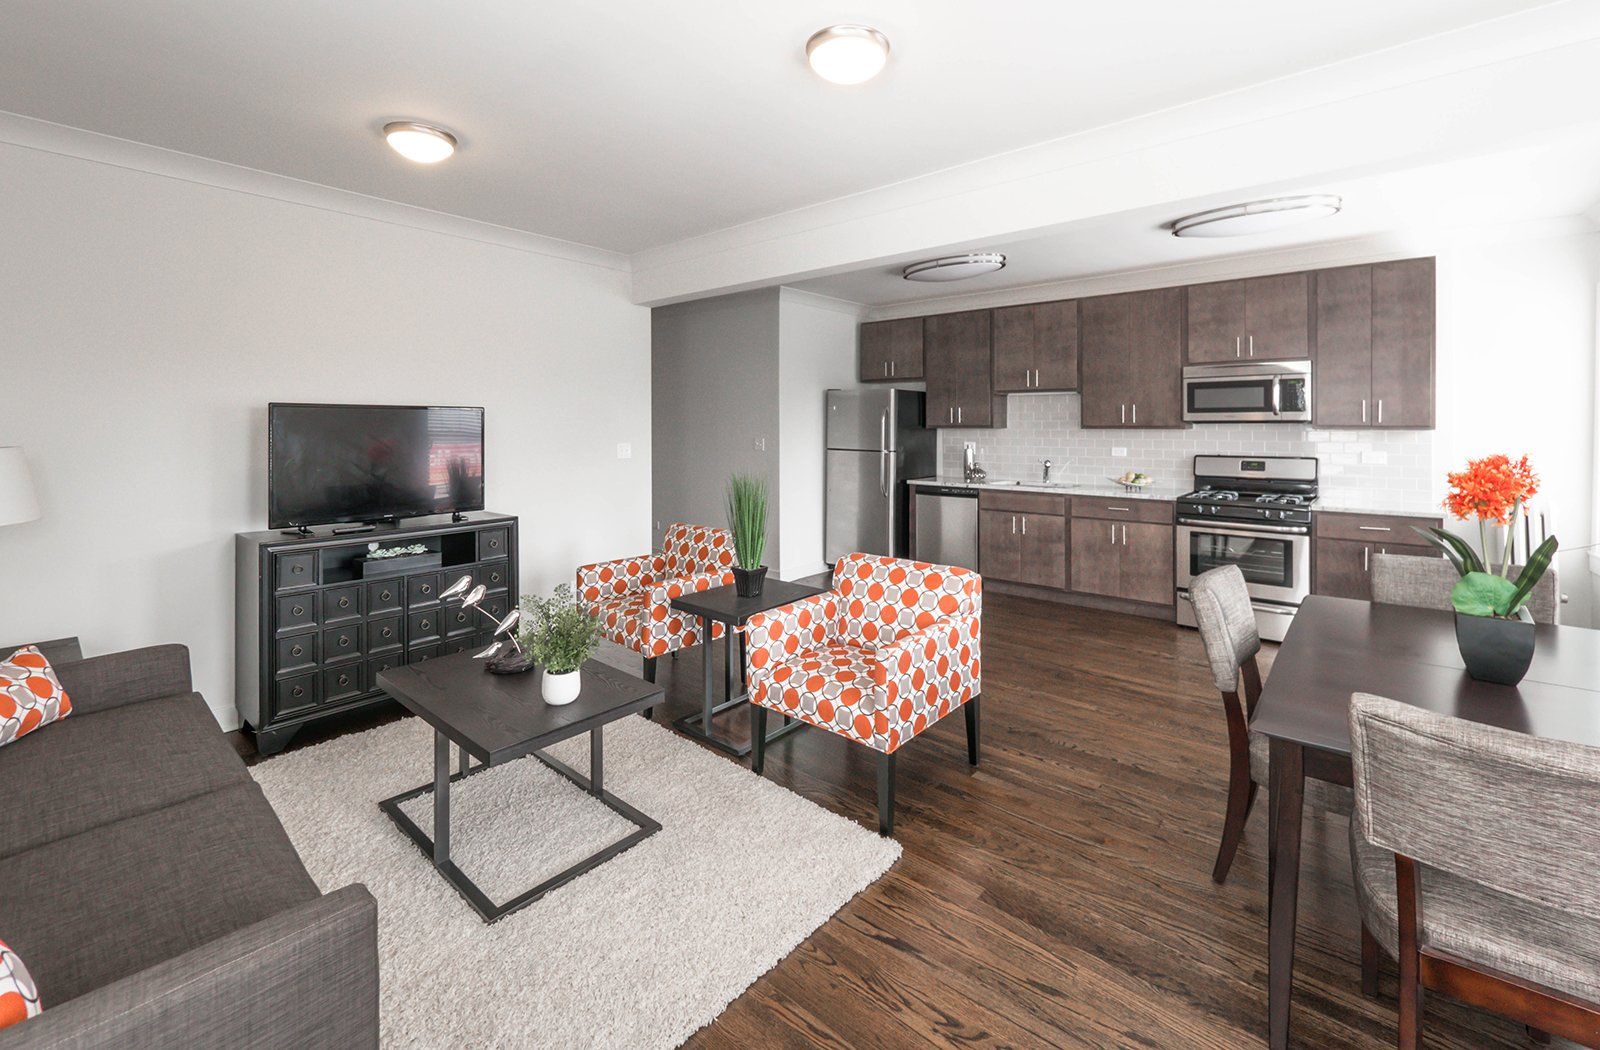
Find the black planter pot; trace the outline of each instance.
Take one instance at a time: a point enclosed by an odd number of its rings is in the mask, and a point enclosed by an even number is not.
[[[767,566],[762,566],[755,569],[733,568],[737,596],[743,597],[757,597],[761,595],[764,585],[764,580],[768,570]]]
[[[1528,671],[1535,649],[1534,623],[1524,620],[1466,615],[1456,612],[1455,629],[1459,649],[1469,675],[1476,680],[1506,685],[1517,685]]]

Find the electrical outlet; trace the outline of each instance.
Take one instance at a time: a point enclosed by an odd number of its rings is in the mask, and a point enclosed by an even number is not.
[[[759,437],[754,440],[753,446],[756,451],[761,452],[765,452],[767,449],[767,441],[765,437]]]
[[[1110,450],[1113,457],[1124,458],[1128,456],[1128,450],[1124,447],[1114,447]]]
[[[619,460],[624,460],[631,459],[632,455],[632,450],[631,443],[618,443],[616,449],[616,455]]]

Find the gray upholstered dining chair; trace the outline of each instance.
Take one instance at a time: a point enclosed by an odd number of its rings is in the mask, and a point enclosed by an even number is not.
[[[1217,883],[1225,882],[1260,785],[1268,783],[1268,739],[1249,731],[1248,724],[1263,688],[1257,657],[1262,646],[1247,586],[1239,566],[1228,564],[1207,571],[1191,580],[1190,597],[1213,679],[1222,696],[1228,736],[1230,761],[1229,792],[1223,832],[1212,876]],[[1349,814],[1352,794],[1346,787],[1313,780],[1307,782],[1306,803],[1311,807]]]
[[[1380,603],[1447,610],[1451,609],[1450,594],[1460,576],[1449,562],[1441,557],[1425,557],[1380,553],[1372,557],[1371,574],[1373,600]],[[1534,587],[1529,597],[1527,608],[1536,623],[1556,624],[1559,606],[1558,577],[1553,564]],[[1513,577],[1522,567],[1513,564]]]
[[[1363,928],[1364,983],[1375,975],[1366,958],[1375,938],[1401,966],[1399,1047],[1416,1047],[1421,1040],[1421,989],[1435,990],[1588,1046],[1600,1045],[1600,881],[1595,878],[1594,858],[1600,851],[1600,831],[1592,817],[1600,808],[1600,749],[1468,722],[1381,697],[1355,694],[1349,713],[1356,801],[1351,827],[1351,852]]]

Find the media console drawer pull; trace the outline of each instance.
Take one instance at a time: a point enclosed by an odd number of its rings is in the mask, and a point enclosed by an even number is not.
[[[347,636],[340,636],[339,641],[339,645],[342,647],[348,647],[350,643],[350,638]]]
[[[292,608],[293,615],[298,616],[303,615],[305,610],[302,606],[297,605]]]
[[[388,601],[392,599],[392,595],[390,591],[386,589],[387,590],[382,591],[380,596],[383,601]]]
[[[423,595],[428,595],[432,593],[431,585],[424,583],[419,588]]]
[[[342,609],[349,607],[350,601],[348,597],[342,597],[338,603],[338,607]]]
[[[1362,525],[1357,527],[1362,531],[1383,532],[1387,533],[1392,531],[1392,529],[1388,527],[1373,526],[1367,525]]]
[[[302,647],[296,644],[291,650],[291,655],[295,657],[303,655],[304,651]]]
[[[292,695],[297,698],[302,696],[304,693],[303,687],[297,686],[292,689]]]
[[[393,632],[392,628],[386,627],[382,629],[382,637],[387,638],[392,637]]]
[[[345,674],[341,674],[338,679],[338,683],[341,687],[349,684],[349,677]]]

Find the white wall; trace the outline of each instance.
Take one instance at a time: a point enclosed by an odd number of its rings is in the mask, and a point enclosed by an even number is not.
[[[857,327],[862,312],[856,305],[782,288],[779,321],[780,533],[783,552],[777,575],[792,580],[824,571],[825,424],[825,393],[828,389],[857,387]]]
[[[0,443],[25,446],[45,504],[41,521],[0,530],[1,642],[77,633],[91,654],[162,642],[182,642],[191,648],[196,682],[225,728],[233,728],[233,534],[265,527],[265,405],[272,400],[472,404],[486,407],[488,507],[522,516],[522,587],[541,591],[568,579],[575,564],[649,547],[649,310],[629,304],[627,272],[420,226],[330,209],[321,190],[315,206],[260,195],[0,142],[0,357],[8,393],[0,417]],[[618,442],[632,443],[632,459],[616,459]]]
[[[653,512],[657,544],[665,527],[676,521],[721,526],[727,524],[726,483],[734,472],[766,477],[770,494],[768,544],[764,560],[770,567],[779,564],[778,516],[783,502],[779,482],[779,290],[768,289],[655,309],[651,321],[652,426],[654,435]]]

